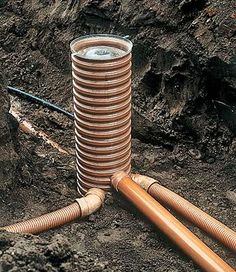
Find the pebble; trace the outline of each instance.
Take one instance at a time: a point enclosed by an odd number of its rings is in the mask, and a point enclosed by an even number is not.
[[[191,149],[190,148],[189,153],[193,158],[197,159],[201,159],[202,156],[200,151],[197,149]]]
[[[111,193],[107,193],[106,199],[105,200],[105,204],[108,205],[112,205],[114,202],[113,195],[112,197]]]
[[[94,214],[91,214],[88,219],[90,222],[95,222],[95,218],[96,219]]]
[[[232,203],[236,204],[236,192],[232,191],[227,191],[226,194],[227,199],[231,201]]]
[[[173,169],[180,170],[181,168],[181,167],[177,165],[172,166],[175,168]]]
[[[112,226],[113,229],[121,226],[121,223],[115,220],[112,222],[111,228]]]
[[[213,158],[209,158],[208,160],[207,158],[207,163],[211,164],[215,162],[215,159]]]

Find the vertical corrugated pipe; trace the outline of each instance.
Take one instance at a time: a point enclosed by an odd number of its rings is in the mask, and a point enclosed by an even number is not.
[[[110,189],[110,176],[118,170],[123,170],[129,173],[131,169],[131,55],[132,43],[128,40],[118,36],[102,35],[86,36],[74,40],[71,44],[72,58],[73,92],[74,104],[76,155],[77,180],[79,192],[83,195],[90,188],[100,188],[106,190]]]
[[[119,191],[129,200],[161,230],[188,255],[205,271],[210,272],[234,272],[236,271],[232,268],[208,247],[196,236],[172,215],[160,204],[153,198],[143,189],[133,181],[126,173],[122,172],[118,172],[113,175],[111,180],[114,187],[118,191]]]
[[[160,185],[156,180],[149,177],[137,174],[132,174],[131,176],[133,180],[149,193],[152,196],[163,204],[166,205],[176,211],[183,216],[188,220],[221,242],[227,247],[236,252],[236,232],[229,228],[225,225],[219,221],[209,215],[182,197],[166,188]]]

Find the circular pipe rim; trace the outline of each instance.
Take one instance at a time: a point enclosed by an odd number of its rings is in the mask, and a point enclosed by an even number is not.
[[[114,57],[108,60],[112,61],[113,60],[122,58],[126,56],[131,52],[133,45],[131,41],[130,40],[120,36],[111,34],[94,34],[92,35],[86,35],[79,37],[75,39],[70,43],[70,47],[72,54],[73,54],[80,58],[84,60],[94,60],[93,58],[84,56],[78,53],[76,49],[75,48],[76,44],[77,44],[82,41],[93,41],[91,40],[97,41],[94,39],[99,39],[101,40],[107,38],[105,39],[115,40],[114,42],[118,43],[121,42],[125,43],[127,47],[127,51],[124,51],[124,54],[120,56]],[[118,48],[120,47],[115,47]],[[100,61],[102,60],[97,60]]]

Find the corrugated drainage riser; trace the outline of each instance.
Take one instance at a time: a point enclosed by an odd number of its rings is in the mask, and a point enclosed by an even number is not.
[[[128,40],[117,36],[100,34],[102,35],[86,36],[74,40],[71,44],[72,58],[73,92],[75,125],[76,157],[77,181],[79,191],[83,196],[89,188],[100,188],[106,190],[110,190],[110,178],[116,171],[123,170],[128,173],[131,171],[131,55],[132,43]]]

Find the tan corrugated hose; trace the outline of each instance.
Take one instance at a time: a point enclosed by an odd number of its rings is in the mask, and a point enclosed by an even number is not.
[[[132,174],[131,176],[133,180],[149,193],[152,196],[163,204],[166,205],[176,211],[188,220],[206,232],[232,250],[236,252],[236,232],[226,226],[222,223],[217,220],[198,208],[188,201],[182,197],[166,188],[160,185],[156,180],[149,177],[137,174]]]
[[[119,191],[129,200],[161,230],[174,242],[188,255],[204,270],[208,272],[234,272],[236,271],[232,268],[208,247],[197,237],[180,222],[142,188],[137,184],[124,172],[118,172],[111,177],[112,184],[117,191]]]
[[[75,125],[76,162],[78,190],[83,196],[89,188],[100,188],[106,190],[110,190],[110,176],[117,171],[123,170],[130,174],[131,166],[131,55],[132,43],[127,39],[114,35],[96,34],[75,39],[71,44],[72,58],[73,93]]]
[[[95,188],[91,188],[87,193],[85,197],[81,198],[75,200],[75,202],[68,206],[50,213],[42,215],[42,216],[21,222],[11,225],[0,228],[0,230],[5,230],[9,232],[20,233],[29,233],[34,234],[46,231],[53,228],[60,226],[81,217],[84,217],[94,212],[99,209],[102,205],[104,201],[105,196],[105,192],[103,190]]]

